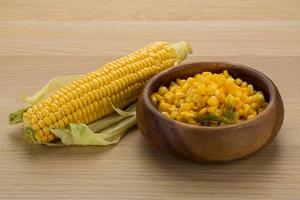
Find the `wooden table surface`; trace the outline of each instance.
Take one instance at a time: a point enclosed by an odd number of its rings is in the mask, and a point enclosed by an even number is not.
[[[200,0],[173,1],[169,0],[136,1],[66,0],[0,0],[0,171],[0,199],[214,199],[253,199],[257,200],[278,199],[300,199],[300,68],[300,2],[296,0],[254,0],[250,1],[236,0],[225,1],[221,0],[206,1]],[[252,66],[269,76],[277,85],[282,95],[285,107],[285,121],[278,137],[266,148],[252,156],[238,161],[217,165],[197,164],[159,153],[148,146],[137,129],[130,131],[117,145],[106,147],[79,147],[51,148],[44,146],[30,146],[20,138],[22,131],[22,125],[8,126],[8,114],[20,106],[19,98],[20,94],[32,94],[54,77],[59,75],[83,73],[92,70],[105,63],[156,40],[166,40],[172,42],[182,40],[189,41],[195,51],[188,61],[223,61],[240,63]]]

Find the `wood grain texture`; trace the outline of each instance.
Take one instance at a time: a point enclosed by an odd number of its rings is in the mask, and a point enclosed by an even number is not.
[[[225,2],[222,0],[214,0],[210,1],[202,0],[186,0],[182,1],[174,0],[153,0],[149,1],[145,0],[128,0],[124,1],[116,0],[87,0],[83,1],[77,0],[51,0],[51,3],[47,0],[8,0],[0,0],[0,19],[10,20],[14,19],[19,20],[83,20],[141,20],[225,20],[244,20],[248,19],[255,20],[257,19],[262,20],[296,19],[300,19],[300,6],[298,0],[253,0],[249,1],[239,0],[230,0]]]
[[[300,139],[299,135],[300,107],[299,79],[300,71],[300,22],[299,1],[240,1],[236,0],[224,1],[202,1],[190,0],[186,2],[168,1],[119,1],[26,1],[16,0],[8,1],[0,0],[0,165],[0,199],[206,199],[210,200],[225,199],[252,199],[259,200],[278,199],[295,200],[300,198]],[[8,114],[20,106],[18,99],[21,94],[32,94],[45,84],[49,79],[60,75],[86,72],[155,40],[167,40],[173,42],[180,40],[190,41],[194,49],[194,54],[189,58],[189,62],[200,61],[220,61],[241,63],[252,66],[269,76],[279,88],[285,107],[285,120],[278,137],[265,149],[246,159],[220,165],[197,164],[160,154],[148,147],[137,129],[130,131],[118,145],[107,147],[81,147],[51,148],[43,146],[30,147],[20,137],[22,130],[21,126],[9,126],[7,122]]]

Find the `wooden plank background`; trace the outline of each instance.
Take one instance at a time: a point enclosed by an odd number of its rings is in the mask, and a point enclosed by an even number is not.
[[[86,0],[87,1],[55,0],[50,1],[44,0],[0,0],[0,173],[0,199],[202,199],[215,200],[219,199],[296,200],[300,199],[300,139],[299,134],[300,122],[300,66],[300,2],[296,0],[255,0],[251,1],[235,0],[224,1],[220,0],[206,1],[189,0],[183,1],[143,1],[132,0],[122,1]],[[51,148],[43,146],[30,146],[21,139],[22,126],[8,126],[7,115],[20,106],[19,96],[23,94],[32,94],[54,77],[59,75],[83,73],[94,69],[103,64],[126,54],[155,40],[166,40],[172,42],[183,40],[190,41],[195,51],[188,61],[223,61],[240,63],[252,66],[263,72],[275,82],[281,92],[285,107],[285,120],[279,135],[270,146],[250,157],[237,161],[219,165],[197,164],[159,153],[148,146],[137,129],[130,131],[118,145],[106,147],[81,147]]]

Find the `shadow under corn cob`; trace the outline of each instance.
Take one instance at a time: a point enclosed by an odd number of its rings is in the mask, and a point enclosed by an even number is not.
[[[82,77],[63,86],[48,98],[31,107],[24,113],[23,118],[25,129],[25,135],[29,131],[31,139],[38,143],[47,143],[53,141],[55,137],[50,130],[52,128],[62,128],[71,123],[88,124],[100,119],[114,111],[112,105],[119,108],[123,108],[135,101],[147,81],[154,75],[172,66],[185,59],[192,50],[187,42],[181,42],[174,44],[170,44],[166,42],[155,42],[122,58],[116,60],[105,65],[94,71],[82,76]]]

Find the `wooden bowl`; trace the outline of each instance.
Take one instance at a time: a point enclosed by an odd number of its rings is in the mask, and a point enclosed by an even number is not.
[[[275,137],[278,133],[283,122],[284,114],[284,110],[281,97],[277,88],[271,80],[262,73],[252,68],[243,65],[218,62],[197,62],[183,65],[166,70],[156,75],[148,82],[139,98],[137,109],[137,121],[138,127],[148,142],[157,149],[163,152],[168,152],[191,160],[205,162],[218,162],[234,160],[244,157],[253,153],[269,144]],[[266,109],[251,120],[231,125],[215,127],[209,127],[192,125],[173,120],[166,117],[160,113],[150,99],[150,95],[158,89],[160,85],[168,86],[170,82],[178,78],[186,78],[205,71],[209,71],[215,73],[220,73],[225,69],[235,78],[239,77],[253,85],[255,89],[262,91],[268,103]]]

